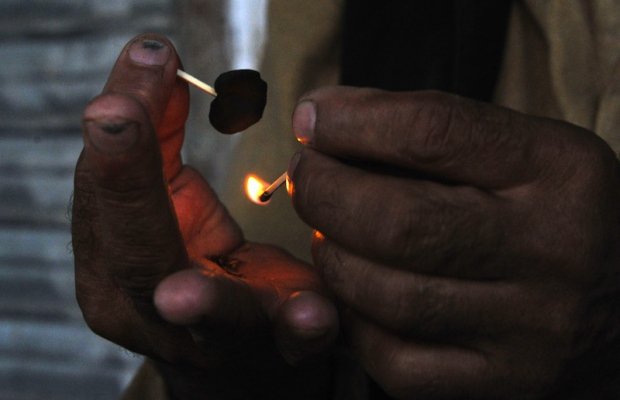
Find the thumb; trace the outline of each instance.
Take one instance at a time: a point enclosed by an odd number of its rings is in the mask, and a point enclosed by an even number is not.
[[[187,264],[184,246],[178,231],[177,222],[172,209],[163,175],[158,143],[146,114],[139,104],[131,98],[117,95],[110,95],[96,100],[85,112],[84,126],[85,144],[83,161],[90,174],[90,179],[97,216],[93,227],[96,245],[91,251],[96,252],[89,259],[93,264],[86,267],[107,272],[130,296],[150,303],[153,288],[162,278],[173,270]],[[77,247],[76,252],[83,250]]]
[[[499,107],[440,92],[392,92],[365,88],[331,87],[316,90],[304,96],[293,113],[293,129],[299,141],[327,155],[346,160],[359,160],[398,170],[422,173],[442,181],[468,184],[491,189],[507,187],[534,180],[541,170],[548,166],[548,156],[542,151],[556,146],[544,146],[544,141],[557,140],[555,136],[541,135],[549,131],[541,121],[525,117],[520,113]]]
[[[179,63],[170,44],[164,38],[141,36],[132,41],[119,58],[102,95],[92,101],[85,110],[83,118],[84,150],[76,176],[76,193],[92,193],[86,204],[76,195],[74,206],[74,216],[87,215],[89,220],[74,219],[74,225],[88,225],[88,229],[76,229],[81,232],[89,231],[92,238],[75,247],[77,272],[94,271],[93,275],[107,275],[138,304],[146,304],[152,310],[152,294],[155,286],[165,275],[188,264],[187,258],[169,198],[161,154],[172,147],[163,142],[160,150],[160,139],[183,136],[173,132],[182,131],[183,111],[171,113],[169,104],[177,88],[176,71]],[[167,174],[175,168],[172,156],[167,158]]]

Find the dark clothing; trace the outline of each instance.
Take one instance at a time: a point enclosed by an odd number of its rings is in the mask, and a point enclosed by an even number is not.
[[[346,85],[375,87],[390,90],[408,90],[437,89],[485,101],[491,100],[501,63],[511,0],[382,0],[347,0],[344,12],[341,82]]]
[[[341,83],[345,85],[371,87],[389,90],[411,90],[434,89],[449,92],[484,101],[491,101],[501,64],[511,0],[477,1],[473,0],[403,0],[397,1],[347,0],[344,11],[341,69]],[[370,398],[377,400],[389,399],[377,385],[369,381]]]

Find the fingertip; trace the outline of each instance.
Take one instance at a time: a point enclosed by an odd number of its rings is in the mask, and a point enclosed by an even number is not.
[[[232,327],[236,329],[247,329],[257,326],[263,319],[262,311],[259,303],[245,284],[223,272],[213,263],[208,262],[197,268],[182,270],[167,277],[158,284],[155,290],[153,300],[156,308],[162,318],[171,323],[185,326],[205,324],[209,326]]]
[[[157,287],[154,294],[154,303],[157,310],[162,318],[171,323],[181,325],[189,325],[197,323],[206,315],[210,314],[210,311],[217,307],[218,297],[218,288],[214,281],[207,279],[196,270],[184,270],[171,275],[162,281]]]
[[[143,106],[136,100],[128,95],[116,94],[103,94],[96,97],[88,103],[83,113],[82,123],[84,135],[84,141],[87,152],[92,154],[92,148],[103,154],[111,155],[123,153],[129,150],[133,144],[139,143],[143,127],[149,127],[149,121],[147,113]]]
[[[336,100],[349,90],[354,90],[356,89],[343,86],[329,86],[315,89],[304,94],[297,103],[292,115],[292,128],[297,140],[305,146],[316,147],[317,136],[323,135],[322,129],[322,125],[329,125],[331,121],[332,107],[337,104]]]
[[[124,47],[120,54],[119,61],[125,59],[135,65],[145,67],[160,67],[164,66],[167,68],[173,69],[176,76],[176,68],[180,68],[180,61],[175,46],[169,38],[163,35],[155,33],[141,33],[130,39]]]
[[[169,59],[172,52],[172,46],[165,38],[158,35],[139,35],[131,41],[127,48],[127,53],[130,59],[135,63],[149,66],[158,66],[166,64]]]
[[[84,156],[88,161],[99,185],[107,187],[111,185],[115,187],[124,185],[151,184],[161,173],[156,171],[161,170],[159,150],[154,137],[149,134],[152,128],[146,111],[138,101],[129,96],[121,94],[103,94],[92,100],[84,110],[82,123],[84,144],[85,149]]]
[[[292,294],[282,305],[278,314],[278,334],[279,344],[283,357],[291,364],[297,364],[304,360],[323,354],[331,347],[337,336],[339,327],[338,316],[335,306],[325,297],[315,292],[307,291],[300,291]]]
[[[337,325],[338,320],[336,310],[332,303],[323,296],[311,291],[300,291],[292,294],[282,307],[283,316],[289,324],[292,330],[296,332],[300,338],[309,339],[315,339],[331,333]]]
[[[187,113],[188,93],[187,85],[177,79],[177,71],[182,65],[172,42],[164,36],[151,33],[139,34],[129,41],[121,52],[104,88],[103,93],[122,93],[134,98],[142,104],[147,112],[153,125],[157,129],[161,139],[178,130],[183,124]]]

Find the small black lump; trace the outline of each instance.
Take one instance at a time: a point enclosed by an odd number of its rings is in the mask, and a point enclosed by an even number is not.
[[[259,72],[247,69],[229,71],[222,74],[215,80],[214,87],[218,96],[211,102],[209,117],[211,123],[219,132],[227,134],[237,133],[246,129],[260,120],[266,104],[267,90],[267,83],[261,79]]]

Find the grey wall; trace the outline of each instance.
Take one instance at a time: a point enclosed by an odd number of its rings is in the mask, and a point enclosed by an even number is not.
[[[96,336],[85,326],[74,298],[73,271],[68,214],[74,165],[81,148],[80,115],[85,103],[99,92],[122,46],[137,33],[151,31],[167,34],[176,42],[188,71],[210,82],[226,69],[256,66],[262,42],[265,0],[0,0],[0,400],[116,399],[142,360],[138,357]],[[226,162],[235,142],[230,136],[219,135],[209,126],[207,117],[210,98],[192,88],[192,102],[185,157],[218,188],[224,179]],[[230,13],[232,26],[227,21]]]
[[[99,91],[119,51],[125,42],[138,32],[155,31],[175,35],[173,0],[0,0],[0,399],[22,400],[47,399],[115,399],[140,359],[94,335],[85,327],[74,299],[73,286],[73,269],[67,212],[71,190],[74,163],[81,148],[80,113],[85,103]]]

